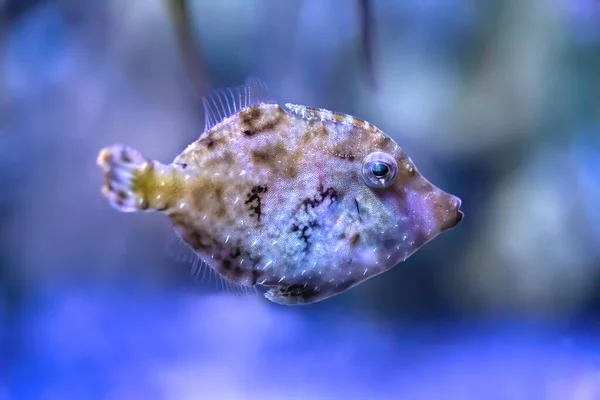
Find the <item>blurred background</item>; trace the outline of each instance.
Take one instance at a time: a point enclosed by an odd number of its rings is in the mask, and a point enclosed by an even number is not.
[[[185,19],[176,1],[144,0],[0,0],[0,399],[32,399],[600,399],[600,3],[595,0],[304,0],[194,0]],[[464,219],[456,229],[444,234],[391,271],[341,295],[307,307],[286,308],[255,297],[235,297],[222,290],[215,278],[199,278],[170,248],[168,221],[157,215],[125,215],[112,210],[100,194],[101,174],[95,162],[100,147],[123,141],[162,162],[169,162],[203,131],[203,114],[199,97],[216,88],[240,85],[250,74],[264,79],[280,100],[341,111],[372,122],[398,141],[430,181],[463,199]]]

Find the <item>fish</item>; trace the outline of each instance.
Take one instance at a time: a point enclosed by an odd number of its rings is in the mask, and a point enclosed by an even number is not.
[[[280,103],[261,79],[251,76],[241,86],[218,89],[203,97],[205,120],[204,132],[169,164],[146,158],[138,150],[123,144],[114,144],[101,150],[96,161],[103,171],[102,193],[111,205],[120,212],[153,212],[167,215],[177,235],[206,265],[227,281],[245,288],[263,288],[263,297],[277,304],[290,306],[312,304],[342,293],[398,265],[441,233],[456,227],[463,218],[460,198],[433,185],[420,173],[412,160],[394,140],[371,123],[346,114],[290,103]]]

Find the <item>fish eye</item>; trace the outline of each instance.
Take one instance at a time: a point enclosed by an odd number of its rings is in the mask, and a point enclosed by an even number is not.
[[[394,158],[388,154],[383,152],[373,152],[366,156],[363,161],[362,170],[363,179],[366,185],[372,188],[386,188],[392,185],[395,180],[397,172],[397,164]]]
[[[379,178],[383,178],[389,174],[390,170],[389,166],[385,163],[381,162],[377,162],[371,166],[371,171],[375,177]]]

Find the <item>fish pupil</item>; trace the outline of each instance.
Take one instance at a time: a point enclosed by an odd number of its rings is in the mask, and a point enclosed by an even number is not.
[[[380,178],[384,177],[389,174],[390,170],[389,166],[384,163],[378,162],[372,165],[372,172],[375,177]]]

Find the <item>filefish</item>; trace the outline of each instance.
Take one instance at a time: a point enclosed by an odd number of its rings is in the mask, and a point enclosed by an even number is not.
[[[417,169],[412,160],[395,141],[371,123],[345,114],[294,104],[281,104],[273,98],[266,84],[257,78],[249,78],[243,85],[214,91],[203,99],[206,122],[204,132],[168,165],[142,156],[137,150],[120,143],[101,149],[97,161],[104,174],[103,194],[114,208],[122,212],[158,212],[167,215],[178,237],[207,265],[228,281],[244,287],[262,287],[264,296],[270,301],[285,305],[311,304],[341,293],[393,268],[441,233],[456,226],[463,217],[460,199],[430,183]]]

